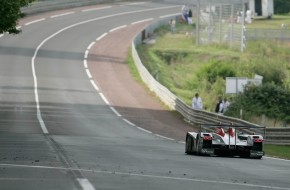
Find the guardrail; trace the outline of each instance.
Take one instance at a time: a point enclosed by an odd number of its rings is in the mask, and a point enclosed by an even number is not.
[[[178,111],[188,122],[195,124],[202,123],[202,124],[211,123],[233,123],[236,125],[246,125],[256,127],[261,127],[261,126],[247,121],[210,112],[202,110],[195,110],[186,104],[179,98],[156,80],[149,72],[142,63],[136,49],[136,45],[141,44],[145,39],[153,34],[155,29],[158,27],[169,23],[170,19],[178,20],[178,15],[174,16],[168,17],[162,19],[147,26],[138,34],[137,34],[132,42],[132,55],[136,66],[143,81],[148,87],[152,91],[167,105],[170,109]],[[265,138],[265,142],[271,144],[290,144],[290,128],[283,128],[283,142],[279,136],[281,134],[277,135],[272,131],[279,129],[272,129],[266,128],[266,134],[270,133],[269,134],[269,138]]]

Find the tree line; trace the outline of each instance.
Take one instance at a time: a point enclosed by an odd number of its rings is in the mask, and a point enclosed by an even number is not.
[[[274,13],[277,14],[288,14],[290,11],[290,0],[274,0]]]

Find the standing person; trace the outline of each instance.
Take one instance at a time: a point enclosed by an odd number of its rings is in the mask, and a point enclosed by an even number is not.
[[[222,99],[220,96],[219,99],[216,105],[215,112],[218,113],[222,114],[223,112],[223,106],[224,108],[223,104],[224,104]]]
[[[176,30],[175,24],[176,25],[175,19],[171,19],[169,22],[169,24],[171,28],[171,33],[174,34]]]
[[[252,23],[252,19],[251,16],[252,18],[251,11],[252,10],[247,10],[246,13],[246,19],[245,19],[248,24],[251,24]]]
[[[202,99],[200,98],[198,93],[196,93],[192,100],[192,108],[195,109],[199,109],[199,110],[203,108],[202,101]]]
[[[183,20],[187,23],[188,23],[188,15],[189,9],[187,5],[183,5],[181,9],[182,15]]]
[[[192,16],[192,11],[193,10],[189,9],[188,16],[188,24],[192,24],[193,23]]]
[[[226,97],[224,100],[223,108],[223,112],[226,112],[230,104],[230,103],[227,99]]]
[[[241,11],[238,11],[237,14],[237,21],[236,21],[238,24],[241,23],[242,16]]]

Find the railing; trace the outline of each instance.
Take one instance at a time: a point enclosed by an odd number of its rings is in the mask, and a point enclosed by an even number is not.
[[[289,43],[290,39],[290,32],[288,26],[283,27],[285,28],[281,27],[281,29],[251,29],[253,28],[246,29],[245,36],[247,41],[248,40],[275,40],[282,43],[283,42]]]
[[[137,51],[135,47],[136,45],[141,44],[143,40],[152,34],[157,27],[164,25],[169,23],[170,19],[174,19],[178,20],[178,15],[172,17],[168,17],[156,22],[149,25],[143,29],[143,31],[136,35],[132,43],[132,54],[135,64],[144,83],[146,83],[150,90],[154,92],[170,109],[178,111],[188,122],[195,124],[199,123],[203,124],[210,123],[225,123],[227,124],[232,123],[236,125],[245,125],[257,127],[261,127],[259,125],[252,123],[239,119],[218,114],[202,110],[194,110],[164,86],[154,79],[154,78],[145,67],[140,59]],[[266,138],[266,144],[268,139],[270,144],[290,144],[290,128],[283,128],[283,141],[280,141],[279,137],[272,132],[274,129],[266,128],[266,135],[267,133],[271,134],[267,140]]]

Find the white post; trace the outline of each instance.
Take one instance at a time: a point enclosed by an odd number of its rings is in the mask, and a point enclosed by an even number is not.
[[[242,11],[243,15],[242,13],[242,20],[241,24],[242,22],[241,26],[242,24],[241,35],[241,52],[243,52],[245,47],[245,39],[246,41],[245,36],[245,7],[244,0],[242,0],[242,7],[243,5]]]
[[[199,38],[200,40],[200,33],[199,29],[200,21],[200,0],[197,0],[197,4],[196,17],[196,44],[198,47],[200,43]]]

